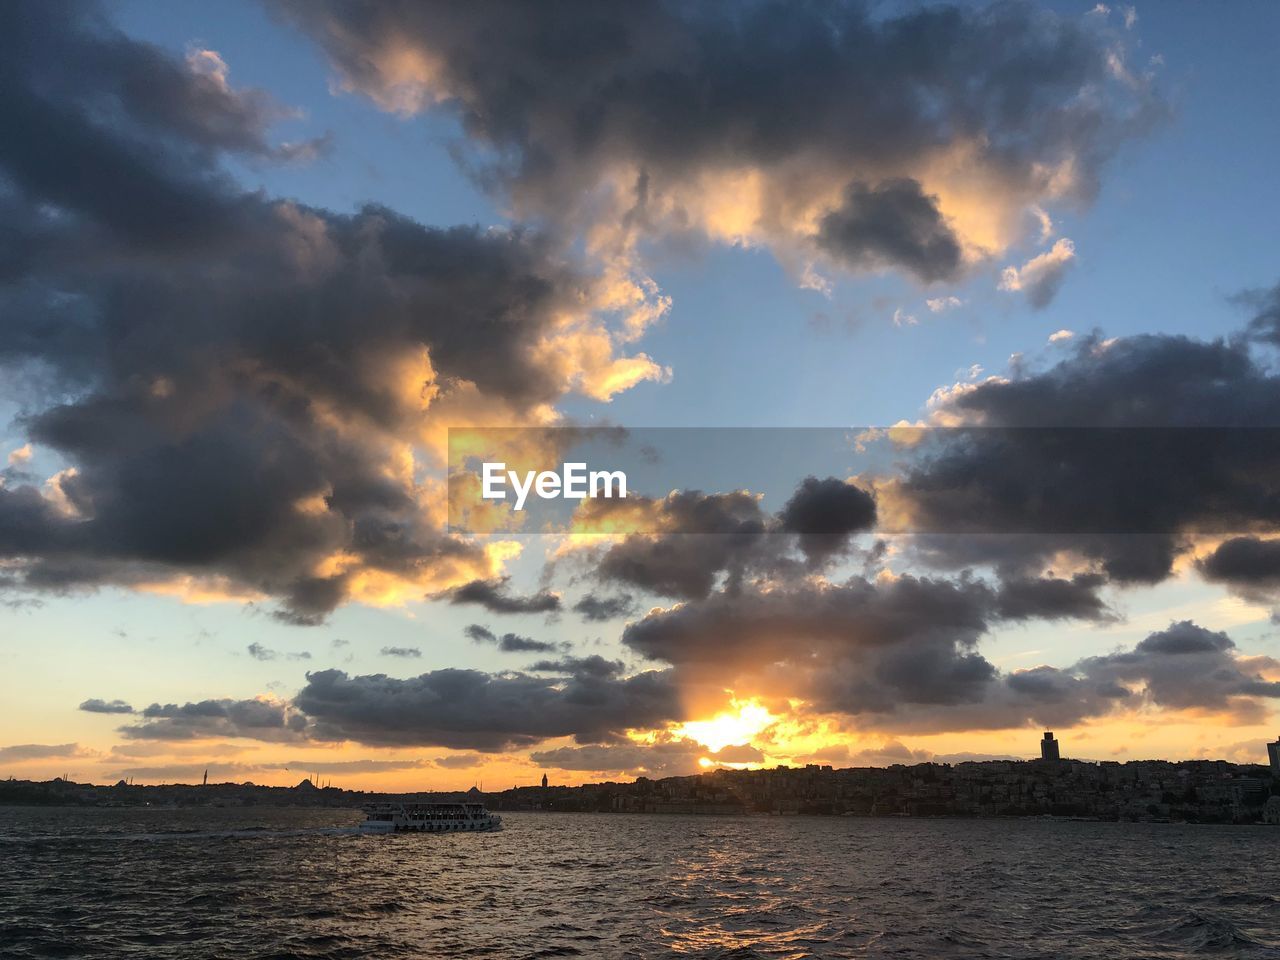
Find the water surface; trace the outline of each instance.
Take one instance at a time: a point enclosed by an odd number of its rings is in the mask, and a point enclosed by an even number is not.
[[[736,958],[1180,958],[1200,956],[1280,959],[1280,829],[1082,822],[504,813],[507,830],[496,834],[360,837],[358,812],[290,809],[197,810],[0,808],[0,957],[294,958],[631,957]]]

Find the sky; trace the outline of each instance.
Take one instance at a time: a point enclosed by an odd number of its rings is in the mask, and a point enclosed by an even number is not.
[[[1280,693],[1280,541],[1271,541],[1270,449],[1226,431],[1221,461],[1159,442],[1161,429],[1280,426],[1280,271],[1273,254],[1280,190],[1274,177],[1277,9],[1269,5],[556,4],[121,2],[13,4],[0,13],[0,116],[11,131],[0,158],[0,776],[89,780],[296,782],[309,773],[351,789],[443,789],[675,775],[726,765],[833,763],[838,766],[1032,755],[1045,728],[1076,758],[1264,758]],[[450,531],[445,489],[449,428],[698,428],[702,454],[629,505],[630,534],[544,533]],[[1042,431],[935,434],[943,457],[884,433],[899,459],[870,473],[800,452],[804,427],[839,439],[901,424],[941,427],[1132,428],[1133,448],[1064,479]],[[769,465],[738,475],[719,444],[748,443]],[[716,428],[772,428],[738,441]],[[991,536],[948,534],[968,520]]]

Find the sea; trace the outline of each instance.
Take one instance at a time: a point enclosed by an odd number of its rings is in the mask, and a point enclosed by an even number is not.
[[[198,809],[0,808],[0,957],[326,960],[342,958],[792,958],[1280,958],[1280,828],[1063,821],[505,813],[503,832],[484,834],[360,836],[358,811],[278,808]]]

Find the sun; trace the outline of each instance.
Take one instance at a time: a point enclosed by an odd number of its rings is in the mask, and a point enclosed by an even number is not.
[[[748,743],[757,734],[777,719],[764,706],[754,699],[743,700],[733,699],[729,710],[724,711],[707,720],[688,721],[671,729],[675,735],[699,742],[714,753],[727,746]]]

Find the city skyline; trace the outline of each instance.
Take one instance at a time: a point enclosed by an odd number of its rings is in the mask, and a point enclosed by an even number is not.
[[[1270,446],[1234,447],[1230,430],[1280,427],[1280,272],[1271,237],[1279,203],[1268,95],[1280,73],[1270,48],[1280,8],[1243,7],[1227,18],[1193,5],[564,5],[534,19],[518,4],[173,3],[14,5],[0,12],[1,119],[23,133],[1,147],[0,340],[0,778],[293,783],[311,773],[344,788],[392,791],[684,775],[718,767],[863,766],[1035,757],[1048,730],[1070,755],[1100,760],[1209,758],[1277,767],[1280,571]],[[451,530],[449,429],[774,428],[768,475],[671,471],[671,488],[634,493],[615,515],[580,506],[565,533]],[[1133,430],[1134,442],[1066,477],[1049,428]],[[848,446],[890,445],[874,472],[797,455],[801,427],[849,432]],[[1220,430],[1223,447],[1167,446],[1159,430]],[[950,441],[944,427],[992,430]]]
[[[123,780],[111,785],[89,786],[64,777],[43,783],[10,780],[0,783],[0,802],[11,804],[116,807],[349,807],[368,804],[473,803],[479,809],[573,813],[860,816],[865,817],[1050,817],[1104,821],[1257,824],[1280,824],[1280,795],[1274,792],[1280,740],[1268,745],[1272,768],[1217,760],[1097,762],[1059,756],[1059,742],[1046,730],[1040,743],[1041,757],[1030,760],[967,760],[955,764],[909,763],[880,767],[836,768],[829,764],[742,769],[719,767],[701,774],[565,785],[551,783],[544,772],[539,784],[505,788],[476,784],[464,791],[411,790],[400,794],[347,791],[313,774],[291,786],[263,786],[248,782],[142,785]]]

